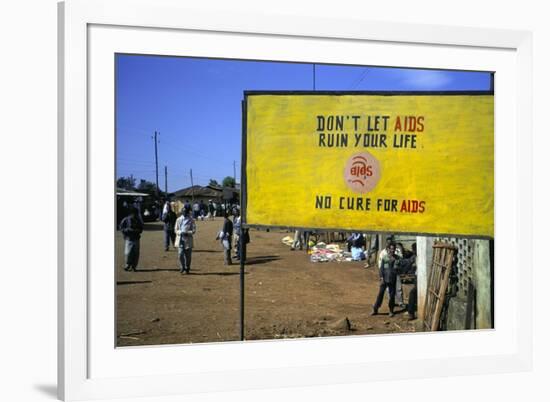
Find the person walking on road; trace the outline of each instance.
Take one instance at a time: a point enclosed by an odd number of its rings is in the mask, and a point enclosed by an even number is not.
[[[123,235],[125,243],[125,247],[124,251],[125,257],[125,270],[135,272],[139,261],[140,245],[140,239],[143,229],[143,225],[141,221],[138,217],[138,210],[134,207],[130,207],[128,216],[123,219],[120,224],[120,229]]]
[[[190,272],[192,255],[193,241],[193,236],[196,232],[196,225],[194,219],[190,216],[190,212],[184,209],[180,217],[176,221],[175,225],[176,239],[176,243],[178,246],[178,255],[181,269],[180,270],[180,274],[189,274]]]
[[[300,251],[301,250],[303,249],[304,239],[304,231],[299,229],[295,231],[294,239],[292,245],[290,249],[291,250],[293,251],[299,247]]]
[[[394,316],[396,282],[397,269],[399,263],[399,259],[395,252],[396,247],[394,242],[390,242],[387,247],[387,252],[380,260],[379,270],[380,282],[379,292],[375,301],[371,315],[376,315],[382,303],[385,291],[387,288],[389,295],[389,316],[392,317]]]
[[[183,207],[186,211],[191,212],[192,208],[191,204],[190,204],[189,200],[186,200]]]
[[[175,246],[175,239],[176,235],[175,230],[175,225],[177,217],[170,204],[168,202],[165,207],[165,212],[163,213],[162,220],[164,223],[164,250],[168,252],[170,245]]]
[[[240,249],[241,219],[239,211],[236,207],[233,211],[233,238],[235,246],[235,253],[233,257],[234,258],[238,260],[240,259],[240,252],[239,254]]]
[[[215,214],[215,207],[213,202],[211,201],[213,200],[209,200],[208,205],[208,214],[207,216],[208,220],[214,220]]]
[[[193,217],[195,220],[199,218],[200,208],[199,202],[195,201],[192,206],[193,213]]]
[[[224,265],[232,265],[231,254],[232,244],[233,224],[229,218],[229,214],[226,212],[224,215],[224,221],[222,229],[219,235],[220,240],[222,244],[224,251]]]

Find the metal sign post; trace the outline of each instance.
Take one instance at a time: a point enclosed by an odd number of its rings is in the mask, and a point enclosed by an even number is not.
[[[245,289],[244,291],[245,282],[244,278],[245,274],[245,265],[246,245],[243,237],[242,216],[241,219],[241,225],[239,231],[239,246],[240,268],[240,339],[242,342],[245,338],[244,337],[244,303]]]

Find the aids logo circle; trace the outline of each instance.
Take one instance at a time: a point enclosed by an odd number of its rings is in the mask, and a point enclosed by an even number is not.
[[[379,161],[374,156],[368,152],[362,152],[351,156],[348,160],[344,172],[344,179],[348,187],[353,191],[359,193],[365,193],[374,189],[378,182],[381,174]]]

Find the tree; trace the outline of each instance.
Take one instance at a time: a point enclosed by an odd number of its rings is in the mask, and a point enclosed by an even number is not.
[[[222,186],[227,187],[231,187],[235,188],[235,182],[234,178],[230,176],[226,176],[223,180],[222,182]]]
[[[120,188],[127,190],[134,190],[136,185],[136,179],[131,175],[132,176],[124,177],[119,177],[117,180],[117,187]]]
[[[156,195],[157,193],[157,187],[155,183],[142,179],[141,179],[139,184],[137,188],[138,191],[146,193],[152,195]]]
[[[219,188],[220,184],[217,182],[218,181],[214,179],[210,179],[209,184],[209,186],[218,186]]]

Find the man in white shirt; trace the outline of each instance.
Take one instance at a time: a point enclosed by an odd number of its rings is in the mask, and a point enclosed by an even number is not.
[[[381,263],[383,258],[387,256],[388,251],[388,247],[394,240],[394,236],[387,236],[386,241],[385,248],[382,250],[378,256],[377,263],[379,269],[381,269]],[[395,253],[399,258],[403,258],[403,255],[401,250],[396,248]]]
[[[193,236],[196,231],[196,226],[195,222],[191,216],[189,211],[183,209],[181,216],[177,220],[175,225],[176,239],[176,244],[178,247],[178,255],[181,267],[180,272],[182,274],[189,274],[191,262],[193,243]]]
[[[380,283],[379,292],[375,301],[371,315],[377,315],[383,300],[384,294],[387,288],[389,298],[388,302],[389,310],[389,317],[394,317],[396,275],[399,262],[399,257],[397,257],[395,252],[396,248],[394,243],[390,241],[385,250],[386,252],[379,261],[379,269]]]

